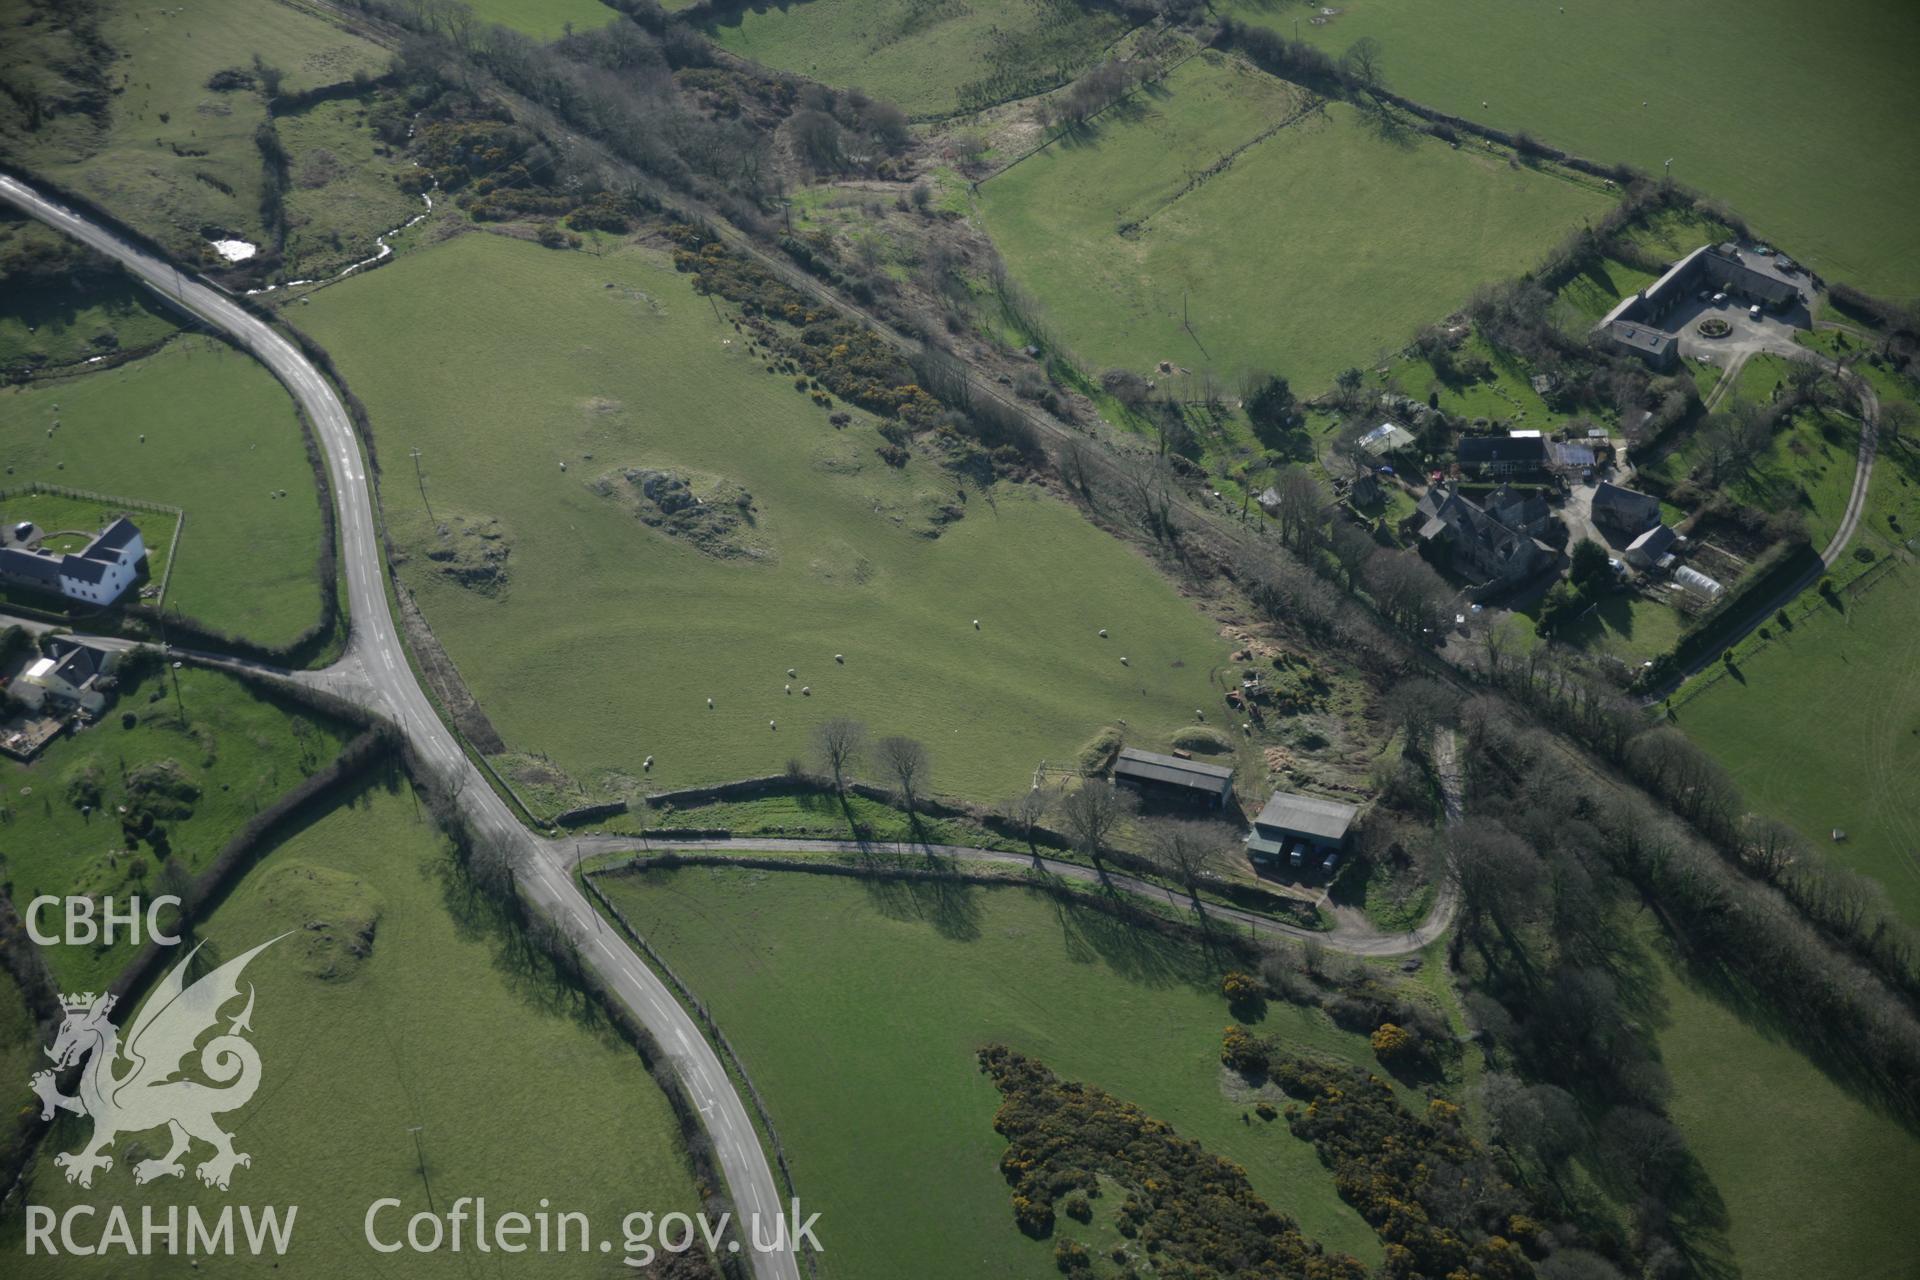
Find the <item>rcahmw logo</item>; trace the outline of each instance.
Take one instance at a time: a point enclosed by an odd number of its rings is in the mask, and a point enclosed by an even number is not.
[[[164,1128],[169,1146],[162,1156],[140,1160],[131,1170],[135,1184],[185,1175],[184,1159],[199,1145],[213,1149],[193,1169],[204,1185],[227,1191],[236,1169],[252,1163],[215,1119],[248,1103],[261,1083],[261,1061],[247,1038],[256,997],[251,983],[245,988],[245,1006],[222,1022],[221,1011],[241,997],[241,973],[275,938],[224,964],[189,985],[186,977],[199,945],[168,974],[134,1020],[123,1043],[110,1017],[117,998],[89,994],[62,998],[65,1017],[48,1054],[55,1067],[35,1074],[29,1083],[42,1102],[41,1119],[52,1119],[61,1109],[93,1120],[93,1134],[76,1149],[53,1157],[69,1182],[91,1189],[96,1173],[112,1171],[117,1139]],[[231,1253],[235,1240],[231,1205],[210,1219],[189,1205],[183,1226],[174,1211],[143,1207],[139,1233],[122,1207],[107,1208],[96,1244],[75,1235],[102,1211],[80,1204],[57,1216],[49,1206],[27,1206],[27,1253],[149,1252],[157,1239],[163,1252]],[[285,1252],[298,1207],[256,1212],[248,1205],[240,1211],[245,1246],[257,1255],[270,1244],[276,1253]],[[61,1093],[55,1073],[83,1063],[75,1095]],[[180,1078],[190,1056],[201,1079]],[[202,1045],[195,1046],[209,1030],[217,1032]]]

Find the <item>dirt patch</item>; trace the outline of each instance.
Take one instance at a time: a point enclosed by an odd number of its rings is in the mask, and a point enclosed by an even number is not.
[[[425,555],[437,574],[458,586],[492,597],[503,596],[509,584],[508,563],[511,545],[506,530],[497,519],[453,514],[442,522],[430,537]]]
[[[620,503],[642,524],[670,538],[686,542],[704,554],[723,559],[770,560],[772,552],[756,541],[757,511],[751,494],[742,486],[724,478],[663,469],[630,467],[588,480],[588,488],[597,495]]]

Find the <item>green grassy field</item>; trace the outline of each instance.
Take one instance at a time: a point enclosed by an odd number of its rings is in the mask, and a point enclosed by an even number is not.
[[[469,6],[476,18],[483,23],[499,23],[541,40],[558,39],[569,27],[582,31],[603,26],[617,18],[615,11],[597,0],[469,0]]]
[[[268,644],[286,641],[314,622],[320,609],[314,570],[322,533],[319,503],[293,403],[278,382],[252,359],[210,339],[183,336],[152,356],[109,370],[0,389],[0,488],[38,481],[179,506],[187,512],[167,599],[168,609]]]
[[[242,882],[202,931],[227,960],[289,929],[296,931],[257,957],[244,973],[257,992],[250,1036],[262,1059],[263,1085],[250,1104],[221,1118],[253,1163],[236,1171],[231,1194],[206,1189],[192,1175],[135,1189],[124,1152],[137,1141],[157,1154],[161,1134],[124,1140],[114,1170],[97,1175],[91,1193],[68,1185],[48,1158],[38,1165],[27,1200],[61,1209],[79,1200],[124,1202],[137,1221],[139,1204],[193,1204],[208,1212],[227,1202],[299,1206],[294,1240],[280,1271],[305,1277],[466,1276],[498,1268],[500,1254],[453,1253],[377,1255],[363,1241],[362,1222],[374,1199],[398,1196],[404,1208],[379,1220],[389,1239],[427,1205],[413,1127],[440,1212],[457,1196],[486,1196],[489,1213],[537,1212],[541,1204],[588,1213],[594,1239],[619,1240],[619,1221],[626,1212],[692,1210],[697,1203],[667,1104],[637,1055],[603,1028],[576,1021],[571,1000],[519,964],[517,954],[440,874],[441,844],[406,793],[374,788],[282,843]],[[98,1275],[100,1258],[21,1261],[20,1218],[0,1222],[0,1245],[16,1258],[8,1274],[23,1277]],[[622,1270],[612,1258],[528,1253],[513,1259],[512,1275],[608,1275]],[[236,1276],[268,1271],[271,1259],[200,1258],[198,1274]],[[116,1260],[115,1276],[178,1275],[180,1259]],[[78,1146],[86,1123],[66,1121],[51,1133],[47,1153]],[[371,923],[371,954],[359,959],[348,946]],[[8,1078],[9,1097],[25,1098],[23,1082]]]
[[[1920,1191],[1920,1139],[1835,1084],[1802,1054],[1663,965],[1664,1016],[1659,1033],[1660,1056],[1674,1083],[1670,1110],[1724,1204],[1734,1261],[1743,1280],[1799,1280],[1813,1276],[1846,1276],[1856,1280],[1896,1280],[1913,1274],[1908,1239],[1913,1200]]]
[[[179,697],[158,669],[122,684],[116,701],[96,726],[55,739],[29,764],[0,758],[0,823],[4,823],[5,876],[21,909],[37,895],[151,896],[167,856],[177,856],[190,872],[199,872],[251,816],[335,758],[347,730],[330,720],[268,702],[234,678],[209,670],[184,668],[178,672]],[[129,842],[116,815],[155,768],[198,789],[182,815],[156,817],[164,836]],[[63,944],[44,953],[57,978],[73,987],[104,988],[136,950],[118,942],[111,948]],[[88,778],[99,791],[91,814],[82,814],[69,789]],[[135,728],[124,728],[122,716],[135,715]]]
[[[743,338],[652,251],[565,254],[475,233],[320,294],[302,316],[370,408],[386,459],[421,448],[427,498],[440,525],[498,519],[509,580],[494,596],[455,583],[425,556],[444,549],[411,474],[390,465],[382,493],[390,532],[406,557],[400,573],[510,748],[541,753],[579,781],[618,795],[638,787],[643,759],[653,754],[652,788],[777,771],[792,756],[810,757],[810,728],[831,715],[856,715],[877,733],[908,732],[930,744],[935,789],[992,800],[1023,786],[1041,758],[1064,759],[1099,725],[1125,718],[1137,743],[1158,742],[1215,700],[1209,675],[1228,653],[1214,626],[1170,589],[1145,562],[1051,497],[1008,483],[983,491],[920,456],[899,471],[881,463],[867,414],[842,429],[745,353]],[[752,553],[722,559],[648,527],[589,484],[632,467],[665,467],[741,485],[753,496]],[[961,501],[967,514],[934,534],[938,506]],[[434,333],[434,361],[418,360],[418,335]]]
[[[1743,680],[1723,679],[1678,707],[1679,726],[1722,759],[1760,810],[1791,821],[1828,855],[1881,882],[1901,914],[1920,924],[1920,829],[1912,810],[1912,781],[1920,767],[1920,652],[1911,641],[1920,622],[1920,584],[1902,567],[1851,601],[1845,616],[1824,605],[1788,632],[1773,625],[1771,640],[1745,651],[1738,662]],[[1835,827],[1847,831],[1845,842],[1829,841]]]
[[[1056,68],[1075,70],[1090,64],[1106,45],[1128,29],[1118,14],[1037,0],[815,0],[797,3],[760,4],[709,30],[716,42],[736,55],[838,86],[859,87],[919,115],[945,115],[959,110],[961,87],[1008,67],[1022,78],[989,94],[992,101],[1037,92],[1061,82]]]
[[[1906,126],[1920,111],[1920,85],[1911,74],[1912,54],[1920,45],[1920,8],[1846,0],[1811,10],[1790,0],[1758,0],[1735,13],[1659,0],[1576,0],[1564,5],[1518,0],[1465,0],[1440,7],[1421,0],[1353,0],[1324,22],[1314,11],[1262,0],[1237,0],[1237,16],[1319,44],[1336,55],[1364,35],[1380,41],[1388,86],[1423,103],[1510,131],[1527,129],[1546,141],[1601,161],[1625,161],[1657,176],[1671,156],[1673,178],[1730,203],[1762,234],[1830,276],[1893,295],[1920,295],[1920,237],[1906,212],[1920,195],[1920,168]]]
[[[84,193],[189,258],[209,253],[203,232],[210,227],[229,231],[257,244],[264,240],[260,215],[263,158],[254,141],[255,130],[268,116],[258,88],[208,89],[209,77],[228,68],[250,69],[255,53],[283,72],[283,94],[349,79],[357,71],[379,74],[388,59],[385,51],[293,6],[233,0],[180,0],[164,8],[116,0],[101,6],[100,37],[116,55],[99,66],[108,108],[97,117],[78,112],[56,113],[30,129],[16,100],[0,96],[0,135],[14,159]],[[78,92],[62,75],[83,79],[88,54],[48,22],[20,26],[0,69],[55,103]]]
[[[1420,326],[1448,315],[1479,284],[1515,275],[1533,265],[1555,240],[1609,203],[1604,192],[1414,135],[1384,139],[1345,104],[1331,104],[1255,143],[1300,106],[1300,90],[1210,51],[1186,63],[1154,92],[1099,120],[1090,138],[1040,152],[981,185],[979,212],[1017,279],[1034,292],[1060,338],[1091,366],[1151,371],[1160,360],[1231,379],[1252,368],[1282,372],[1305,394],[1319,390],[1340,370],[1400,349]],[[1229,167],[1182,195],[1194,172],[1250,142]]]
[[[1379,1243],[1361,1219],[1339,1199],[1311,1147],[1275,1124],[1241,1120],[1251,1101],[1224,1096],[1218,1055],[1220,1028],[1233,1019],[1217,991],[1217,970],[1204,954],[1021,888],[881,886],[805,874],[687,869],[601,879],[600,884],[713,1011],[767,1100],[804,1201],[822,1207],[823,1272],[834,1280],[897,1276],[906,1262],[921,1278],[1035,1275],[1050,1271],[1052,1242],[1033,1242],[1016,1230],[998,1161],[1005,1145],[991,1127],[999,1096],[978,1070],[973,1051],[996,1040],[1039,1059],[1063,1076],[1106,1089],[1247,1169],[1255,1189],[1321,1243],[1377,1263]],[[1259,1028],[1297,1046],[1366,1061],[1366,1042],[1293,1005],[1274,1005]]]

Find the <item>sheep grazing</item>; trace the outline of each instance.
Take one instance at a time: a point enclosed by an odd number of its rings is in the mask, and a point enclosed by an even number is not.
[[[843,664],[845,660],[843,655],[836,653],[834,659],[836,663]]]
[[[1203,710],[1199,708],[1196,708],[1194,713],[1197,719],[1203,721],[1205,719]]]
[[[1103,628],[1099,630],[1098,634],[1100,638],[1104,639],[1108,637],[1108,633],[1107,629]]]
[[[1118,659],[1123,666],[1130,665],[1127,657],[1123,656]]]
[[[643,760],[643,770],[650,772],[654,762],[654,757],[650,755]]]
[[[714,706],[714,698],[708,697],[706,701],[707,703],[707,707],[711,710]]]
[[[792,692],[792,687],[790,683],[784,686],[785,693],[790,696]]]
[[[771,719],[769,722],[769,727],[770,731],[777,731],[777,723]]]
[[[789,668],[786,673],[789,679],[793,678],[798,674],[795,668]]]
[[[980,629],[980,622],[977,618],[972,621],[973,629],[978,630]]]
[[[803,696],[811,697],[811,691],[810,686],[803,686],[801,691]]]

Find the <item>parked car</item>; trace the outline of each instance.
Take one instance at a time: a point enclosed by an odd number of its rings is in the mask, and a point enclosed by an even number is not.
[[[1751,319],[1757,320],[1761,318],[1762,314],[1762,306],[1756,303],[1749,307],[1748,312]]]
[[[1325,860],[1323,868],[1327,875],[1331,877],[1336,871],[1339,861],[1340,856],[1338,852],[1334,852],[1329,854]]]
[[[1721,306],[1727,301],[1727,295],[1723,292],[1717,292],[1712,297],[1711,302],[1716,306]]]
[[[1289,859],[1290,865],[1296,868],[1301,867],[1305,848],[1304,844],[1296,842],[1292,847],[1289,853]]]

